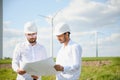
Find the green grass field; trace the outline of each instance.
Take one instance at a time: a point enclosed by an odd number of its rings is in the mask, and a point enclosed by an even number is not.
[[[120,62],[120,57],[97,57],[99,58],[92,57],[88,57],[86,58],[82,58],[83,63],[82,66],[81,75],[79,80],[120,80],[120,64],[119,60]],[[4,68],[4,67],[0,69],[0,80],[15,80],[16,76],[16,73],[10,68]],[[42,76],[42,80],[55,80],[55,75],[51,75],[53,76]],[[7,60],[0,60],[0,64],[11,64],[11,59]]]

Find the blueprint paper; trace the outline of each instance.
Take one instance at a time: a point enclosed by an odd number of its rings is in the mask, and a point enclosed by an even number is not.
[[[42,76],[43,75],[53,75],[58,73],[54,68],[55,63],[52,57],[48,58],[44,60],[34,62],[28,63],[24,63],[23,69],[29,74],[34,75]]]

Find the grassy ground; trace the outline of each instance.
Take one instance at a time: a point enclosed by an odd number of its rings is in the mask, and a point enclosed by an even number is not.
[[[86,63],[88,64],[83,64],[82,67],[81,75],[79,80],[120,80],[120,64],[119,60],[120,62],[120,57],[107,57],[93,58],[95,57],[91,58],[87,57],[88,58],[84,58],[81,60],[85,63]],[[11,68],[1,68],[0,71],[0,80],[15,80],[16,76],[16,73],[14,72],[13,71]],[[55,75],[51,75],[53,76],[44,76],[43,75],[42,80],[55,80]],[[8,60],[7,62],[3,60],[0,60],[0,64],[7,63],[7,64],[9,63],[10,65],[11,61],[12,60]],[[107,63],[104,63],[105,60]],[[94,64],[92,63],[95,62]]]
[[[0,59],[0,64],[11,64],[11,60],[13,59]]]
[[[2,68],[1,70],[0,68],[0,80],[16,80],[16,73],[11,69]]]
[[[82,72],[81,75],[80,80],[120,80],[120,64],[119,60],[120,62],[120,57],[113,58],[111,57],[106,57],[104,58],[86,58],[83,60],[88,61],[97,61],[95,60],[99,61],[103,61],[102,60],[106,61],[110,61],[110,63],[106,65],[107,64],[104,64],[96,66],[95,65],[89,66],[84,66],[83,64],[82,68]]]

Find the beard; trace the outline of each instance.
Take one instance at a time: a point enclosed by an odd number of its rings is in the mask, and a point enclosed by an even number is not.
[[[36,39],[34,38],[32,38],[28,40],[30,44],[31,43],[35,43],[36,41]]]

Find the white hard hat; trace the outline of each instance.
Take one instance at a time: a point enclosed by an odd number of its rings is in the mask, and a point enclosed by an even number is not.
[[[60,35],[67,32],[70,32],[70,29],[68,24],[64,23],[60,23],[56,25],[54,31],[55,36],[56,35]]]
[[[24,33],[36,33],[37,31],[37,27],[34,22],[27,22],[24,26]]]

